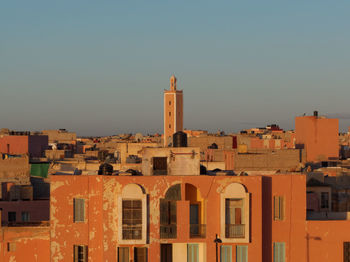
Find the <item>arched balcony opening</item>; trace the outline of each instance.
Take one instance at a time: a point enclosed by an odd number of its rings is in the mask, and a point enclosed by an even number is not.
[[[246,189],[242,184],[238,183],[230,183],[221,193],[221,239],[225,242],[249,242],[249,223],[250,219],[249,214],[249,194]]]
[[[181,200],[181,184],[175,184],[169,188],[165,194],[165,198],[160,199],[160,238],[165,239],[172,239],[177,238],[177,201]]]
[[[190,234],[190,238],[205,238],[206,236],[205,210],[204,204],[204,200],[201,196],[200,192],[197,187],[191,184],[186,183],[185,186],[185,200],[190,202],[189,203],[189,208],[190,208],[189,212],[190,218],[189,216],[190,228],[189,230]]]

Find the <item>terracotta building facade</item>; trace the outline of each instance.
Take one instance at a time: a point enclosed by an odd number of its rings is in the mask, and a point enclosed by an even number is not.
[[[44,224],[22,227],[0,227],[0,261],[99,261],[138,262],[153,261],[168,262],[175,261],[200,262],[233,261],[245,262],[250,261],[282,262],[287,261],[349,261],[350,241],[350,221],[318,221],[306,220],[306,183],[304,175],[285,174],[266,176],[144,176],[62,175],[51,175],[50,226]],[[217,249],[214,239],[219,239]]]
[[[51,261],[72,261],[78,246],[90,261],[216,261],[216,247],[214,241],[217,234],[222,243],[218,247],[218,257],[225,261],[254,261],[270,261],[277,254],[285,259],[276,261],[304,261],[306,250],[306,216],[305,205],[301,204],[306,202],[305,193],[305,177],[301,175],[251,176],[238,177],[230,176],[163,176],[159,177],[145,176],[136,177],[130,176],[52,176],[51,207]]]
[[[313,116],[304,116],[296,117],[295,120],[296,144],[296,148],[304,148],[306,151],[306,157],[308,162],[315,162],[326,161],[330,159],[339,159],[339,119],[331,119],[323,117],[319,117],[317,111],[315,111]]]
[[[7,136],[0,137],[0,153],[7,154],[13,154],[18,155],[27,154],[31,157],[42,157],[46,148],[47,150],[48,144],[48,136],[42,135],[9,135]]]

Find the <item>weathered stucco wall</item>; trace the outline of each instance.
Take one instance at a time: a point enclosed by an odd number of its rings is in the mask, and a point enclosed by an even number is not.
[[[256,170],[258,171],[269,170],[292,171],[299,170],[302,165],[306,162],[306,155],[304,150],[298,149],[282,149],[280,150],[256,150],[241,154],[235,150],[231,151],[225,151],[225,160],[227,169],[241,171]]]
[[[51,205],[51,234],[52,240],[51,244],[52,260],[61,262],[65,258],[72,259],[72,246],[76,244],[89,245],[89,258],[93,261],[114,261],[117,255],[118,239],[118,234],[121,229],[118,225],[118,198],[126,186],[132,184],[141,185],[148,199],[148,221],[147,238],[144,244],[127,245],[148,247],[149,261],[160,261],[160,243],[202,243],[201,249],[208,261],[214,261],[215,251],[215,246],[212,241],[220,230],[219,220],[220,198],[220,192],[228,185],[234,182],[243,183],[249,192],[253,192],[252,198],[250,222],[255,231],[250,235],[249,256],[255,261],[261,261],[262,232],[261,215],[261,177],[213,177],[205,176],[200,179],[196,176],[137,177],[99,176],[52,176]],[[159,230],[160,222],[159,218],[160,214],[159,203],[160,198],[164,198],[167,190],[174,184],[181,184],[182,199],[177,204],[177,221],[178,229],[177,239],[160,240]],[[204,198],[205,208],[205,214],[210,214],[210,218],[205,215],[204,222],[207,226],[206,239],[190,239],[189,234],[189,202],[186,198],[185,185],[190,184],[199,190],[199,195]],[[73,223],[73,209],[72,202],[74,197],[80,197],[86,199],[86,221],[82,223]]]
[[[48,136],[49,143],[50,142],[54,142],[56,141],[60,143],[70,143],[71,141],[75,141],[77,137],[76,138],[76,133],[72,132],[63,132],[59,130],[43,130],[42,132],[43,134]]]
[[[153,157],[167,157],[167,175],[181,176],[184,175],[200,175],[200,155],[199,148],[189,147],[176,147],[172,148],[143,148],[142,170],[142,174],[146,176],[150,176],[154,174],[153,165]]]
[[[30,179],[30,168],[29,161],[28,157],[24,155],[25,156],[13,158],[3,159],[0,158],[0,182],[18,182],[22,184],[28,184]]]
[[[160,243],[173,243],[173,257],[176,262],[186,258],[187,243],[198,243],[200,262],[215,262],[215,235],[220,233],[220,224],[222,211],[220,207],[220,196],[233,183],[241,184],[249,195],[249,217],[246,221],[249,225],[249,237],[247,243],[232,243],[225,241],[224,245],[230,245],[232,249],[232,261],[236,260],[236,245],[247,245],[249,261],[273,262],[273,242],[285,242],[286,261],[294,262],[307,261],[343,261],[343,242],[350,242],[350,221],[306,221],[306,186],[305,175],[286,174],[260,176],[134,176],[67,176],[55,175],[51,176],[51,233],[48,237],[48,228],[2,228],[0,247],[0,255],[7,261],[49,261],[48,256],[54,261],[73,261],[73,245],[88,245],[89,261],[116,261],[118,246],[130,246],[130,259],[133,259],[132,247],[148,247],[148,261],[160,261]],[[118,198],[125,193],[124,188],[135,188],[135,196],[139,190],[146,196],[147,201],[147,234],[142,243],[132,241],[121,244],[118,238],[121,229],[120,218],[120,202]],[[160,199],[164,198],[168,189],[177,184],[181,184],[181,200],[177,201],[177,239],[160,239]],[[189,238],[189,207],[197,198],[204,210],[201,222],[206,225],[206,236],[202,238]],[[73,198],[85,198],[85,222],[73,222]],[[274,220],[274,196],[283,197],[283,220]],[[17,250],[13,252],[6,252],[7,242],[16,242]],[[128,196],[132,196],[133,192],[129,192]]]
[[[199,147],[201,152],[203,152],[210,146],[214,143],[218,146],[218,149],[224,150],[228,150],[233,149],[233,145],[235,138],[236,137],[230,136],[204,136],[202,137],[189,137],[188,140],[188,145],[191,147]]]
[[[50,227],[4,227],[0,229],[0,261],[17,262],[46,262],[50,261]],[[8,251],[8,247],[9,243],[15,250],[13,251]]]

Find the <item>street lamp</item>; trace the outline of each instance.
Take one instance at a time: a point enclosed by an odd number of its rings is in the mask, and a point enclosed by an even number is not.
[[[306,236],[307,244],[307,262],[309,262],[310,257],[309,252],[309,243],[310,239],[313,240],[323,240],[319,237],[315,236],[310,236],[308,232]]]
[[[218,234],[216,234],[216,239],[215,237],[214,242],[216,245],[216,262],[218,262],[218,244],[223,242],[222,241],[219,237],[218,239]]]

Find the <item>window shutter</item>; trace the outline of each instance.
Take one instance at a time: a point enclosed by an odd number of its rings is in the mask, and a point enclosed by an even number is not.
[[[230,246],[221,246],[221,251],[220,262],[232,262],[232,247]]]
[[[170,215],[169,213],[170,219],[170,224],[176,224],[177,220],[176,215],[176,201],[171,201],[169,202],[170,206]]]
[[[168,201],[167,201],[163,199],[161,199],[160,202],[160,224],[165,225],[166,223],[167,225],[169,221],[168,212]]]
[[[78,221],[78,203],[77,199],[74,199],[74,203],[73,201],[74,207],[74,222]]]
[[[274,242],[274,262],[285,262],[285,243],[283,242]]]
[[[76,199],[78,198],[74,199],[74,222],[84,222],[85,220],[85,200],[83,199]]]
[[[248,262],[248,246],[236,246],[236,261],[239,262]]]
[[[172,244],[162,244],[160,245],[161,253],[161,257],[160,261],[163,262],[171,262],[173,261],[172,256],[173,252],[172,251]]]
[[[248,262],[248,246],[242,246],[242,262]]]
[[[195,244],[194,247],[194,262],[198,262],[199,258],[199,253],[198,255],[199,251],[198,244]]]
[[[274,220],[278,220],[279,214],[279,209],[280,205],[279,202],[279,198],[278,196],[274,196]]]
[[[343,245],[343,257],[344,262],[350,262],[350,242],[344,242]]]
[[[283,220],[284,218],[284,197],[282,196],[274,196],[274,220]]]
[[[84,203],[85,205],[85,200],[83,199],[78,199],[80,200],[79,207],[80,211],[79,209],[80,216],[79,218],[80,220],[78,221],[84,221],[85,219],[85,207]]]
[[[226,246],[221,246],[221,247],[220,262],[227,262],[227,261]]]
[[[230,203],[229,199],[225,199],[225,224],[231,224],[230,213]]]
[[[162,199],[160,201],[160,224],[164,225],[175,224],[176,224],[177,219],[176,212],[177,210],[176,205],[176,201],[170,201]]]
[[[118,262],[129,262],[129,248],[127,247],[118,247]]]
[[[193,262],[192,257],[192,248],[191,244],[188,244],[187,247],[187,261],[189,262]]]
[[[279,198],[279,219],[282,220],[284,219],[284,197],[282,196],[280,197]]]
[[[74,247],[74,262],[78,262],[78,246],[76,245],[74,245],[73,249]]]
[[[86,262],[88,261],[88,246],[83,246],[83,261]]]
[[[198,253],[199,251],[198,244],[188,244],[187,251],[187,261],[190,262],[198,262]]]
[[[285,243],[280,243],[280,250],[281,248],[280,255],[280,260],[281,262],[285,262]]]

